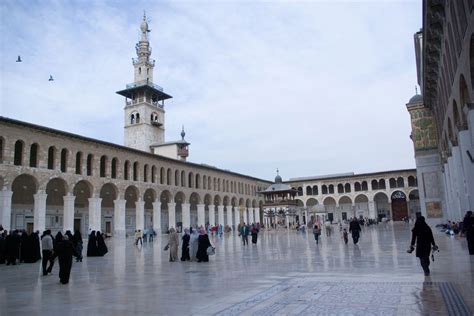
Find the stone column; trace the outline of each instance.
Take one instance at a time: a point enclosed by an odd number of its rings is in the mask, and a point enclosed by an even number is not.
[[[38,191],[38,193],[34,195],[34,231],[39,231],[40,233],[44,231],[45,229],[46,204],[47,194],[42,192]]]
[[[232,207],[230,206],[226,206],[227,218],[227,225],[230,227],[232,227],[233,223],[232,225]]]
[[[215,226],[215,205],[209,205],[209,223],[211,226]]]
[[[456,182],[455,159],[454,157],[455,155],[453,150],[453,155],[450,157],[448,157],[449,180],[449,184],[448,185],[450,190],[451,198],[452,216],[451,220],[458,220],[458,217],[461,212],[460,209],[460,202],[458,193],[458,187]]]
[[[185,228],[189,228],[190,226],[190,204],[188,203],[182,203],[182,217],[183,233]]]
[[[102,199],[100,198],[93,197],[88,199],[89,203],[89,230],[101,231],[101,203]]]
[[[4,190],[0,191],[0,223],[4,228],[6,230],[11,230],[11,225],[12,207],[11,209],[12,195],[14,193],[10,190]]]
[[[199,227],[202,226],[204,227],[205,225],[205,204],[197,204],[197,208],[198,224]]]
[[[144,206],[145,202],[141,199],[139,199],[139,200],[135,202],[136,206],[136,230],[141,230],[143,233],[144,231]]]
[[[253,224],[255,222],[254,219],[254,208],[249,208],[249,224]]]
[[[234,207],[234,223],[236,230],[237,228],[237,227],[240,223],[240,212],[238,207]]]
[[[157,200],[157,201],[152,203],[153,205],[153,228],[155,232],[157,235],[161,235],[162,234],[161,227],[161,201]]]
[[[218,224],[224,226],[224,207],[223,205],[219,205],[218,208]]]
[[[169,203],[168,204],[168,212],[169,218],[168,225],[168,229],[173,228],[177,229],[176,228],[176,211],[175,206],[176,208],[176,203],[171,202]]]
[[[369,200],[368,205],[369,218],[375,219],[377,217],[375,213],[376,213],[375,210],[375,203],[374,201],[370,201]]]
[[[255,221],[256,223],[260,223],[261,225],[260,212],[260,208],[255,208]]]
[[[471,156],[474,156],[474,139],[471,139],[471,136],[468,130],[464,130],[458,133],[459,145],[461,149],[461,154],[462,162],[465,178],[465,189],[466,199],[468,203],[467,210],[474,210],[474,163],[471,162],[467,152],[468,150],[471,154]],[[474,126],[470,129],[474,130]]]
[[[459,146],[454,146],[456,147],[452,147],[452,151],[454,162],[455,177],[455,181],[456,189],[460,204],[458,216],[455,220],[462,220],[466,211],[468,210],[469,201],[467,199],[466,188],[467,190],[462,159],[462,154]]]
[[[244,208],[243,213],[243,220],[245,224],[248,224],[248,212],[247,208]]]
[[[64,212],[63,221],[63,230],[64,232],[70,230],[73,234],[74,232],[74,206],[75,196],[69,193],[67,195],[63,196],[63,208]]]
[[[120,237],[122,238],[126,236],[125,216],[126,204],[126,200],[122,199],[116,199],[118,200],[114,200],[114,237]]]

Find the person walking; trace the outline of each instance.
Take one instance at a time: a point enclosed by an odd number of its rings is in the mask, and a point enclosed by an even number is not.
[[[210,242],[209,237],[204,228],[201,228],[198,240],[198,249],[196,257],[198,262],[208,262],[209,260],[209,256],[207,252],[207,249],[212,246]]]
[[[142,234],[141,230],[136,230],[135,233],[135,245],[138,246],[139,241],[141,246],[142,244],[143,246],[143,241]]]
[[[182,250],[181,261],[189,261],[190,259],[190,250],[189,252],[190,238],[189,229],[187,228],[184,229],[184,234],[182,237]]]
[[[177,261],[178,259],[178,251],[179,241],[179,237],[175,229],[172,226],[169,231],[169,236],[168,247],[170,252],[170,256],[169,261],[172,262]]]
[[[19,255],[21,243],[20,237],[17,230],[13,231],[10,231],[10,233],[6,238],[6,257],[7,265],[16,265],[16,260],[19,259]]]
[[[240,234],[242,238],[243,246],[248,245],[248,241],[249,229],[248,225],[246,225],[245,223],[241,226],[240,230]]]
[[[348,233],[346,228],[344,228],[342,233],[343,235],[343,239],[345,244],[347,245],[348,243]]]
[[[82,236],[79,230],[76,230],[73,236],[72,240],[73,246],[75,250],[76,256],[76,262],[82,262],[83,256],[82,257],[83,243]]]
[[[467,242],[468,246],[468,250],[470,255],[474,255],[474,220],[473,213],[472,211],[468,211],[465,216],[463,222],[463,232],[466,237]]]
[[[96,234],[97,243],[98,255],[100,256],[104,256],[107,252],[108,254],[108,249],[105,243],[104,237],[102,233],[99,231],[97,231]]]
[[[413,229],[412,230],[412,235],[411,244],[409,252],[411,253],[414,249],[415,243],[416,241],[416,257],[418,257],[420,261],[420,264],[423,269],[425,276],[430,276],[429,264],[430,266],[429,256],[431,252],[431,245],[434,251],[438,249],[437,245],[435,243],[433,235],[431,228],[427,225],[423,216],[420,216],[416,221]]]
[[[315,224],[313,228],[313,232],[314,238],[316,242],[316,244],[319,244],[319,237],[321,233],[321,231],[318,225],[319,224]]]
[[[51,273],[53,265],[54,265],[53,252],[53,241],[50,230],[46,230],[41,240],[42,254],[42,264],[43,276],[45,276],[49,273]],[[47,269],[47,265],[50,261],[50,265]]]
[[[251,231],[252,240],[252,244],[256,245],[257,244],[258,236],[259,231],[258,230],[255,224],[252,224]]]
[[[59,273],[60,283],[67,284],[69,281],[72,264],[72,258],[74,254],[74,250],[72,242],[68,239],[70,234],[66,234],[63,236],[57,236],[57,240],[56,254],[54,254],[58,257],[59,269]]]
[[[361,228],[359,223],[357,219],[354,217],[350,223],[349,227],[349,231],[352,235],[352,237],[354,244],[357,244],[358,242],[359,241]]]
[[[198,252],[198,246],[199,234],[197,230],[198,229],[192,229],[192,232],[190,236],[190,245],[189,249],[190,253],[190,260],[192,261],[196,260],[197,250]]]

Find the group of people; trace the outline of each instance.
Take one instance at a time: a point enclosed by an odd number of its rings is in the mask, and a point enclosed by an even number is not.
[[[153,242],[156,235],[156,233],[151,226],[149,229],[145,229],[143,232],[140,230],[135,230],[135,245],[138,246],[138,244],[143,245],[144,242]]]
[[[12,265],[16,265],[17,262],[28,263],[34,263],[41,259],[41,253],[39,245],[39,232],[34,232],[29,234],[25,231],[14,230],[9,233],[0,226],[0,264]]]
[[[244,223],[243,224],[243,225],[238,224],[238,228],[239,236],[241,236],[243,245],[248,245],[248,236],[251,235],[251,238],[252,244],[256,245],[258,240],[258,235],[260,231],[261,228],[259,223],[254,223],[251,225]]]
[[[104,256],[108,251],[108,249],[105,243],[104,239],[104,235],[99,231],[92,231],[89,235],[87,249],[87,257]]]
[[[214,253],[215,249],[210,242],[208,235],[205,228],[202,226],[197,229],[196,228],[184,229],[184,233],[182,237],[181,252],[181,261],[186,261],[209,262],[209,256]],[[177,232],[173,227],[169,229],[168,243],[165,247],[165,250],[169,250],[169,261],[172,262],[178,261],[179,241],[179,236]]]
[[[360,220],[354,217],[349,224],[349,232],[347,229],[346,224],[340,226],[340,231],[345,244],[349,243],[348,242],[348,234],[351,233],[354,245],[358,243],[360,236],[361,229]],[[313,224],[313,235],[317,245],[319,243],[319,237],[321,234],[321,225],[317,222]],[[329,237],[331,236],[332,228],[330,222],[326,220],[325,224],[326,236]]]

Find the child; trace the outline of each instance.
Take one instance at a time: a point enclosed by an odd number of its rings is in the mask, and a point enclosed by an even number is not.
[[[343,238],[346,245],[348,242],[348,233],[346,228],[344,228],[343,231]]]

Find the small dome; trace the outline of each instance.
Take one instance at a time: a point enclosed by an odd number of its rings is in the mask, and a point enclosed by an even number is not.
[[[277,172],[277,176],[275,178],[275,183],[282,183],[282,179],[280,175],[278,174],[278,170]]]
[[[147,32],[148,28],[148,23],[146,21],[142,21],[141,26],[140,24],[140,28],[143,33]]]
[[[408,103],[416,103],[423,102],[423,96],[419,94],[414,95],[412,98],[411,97]]]

